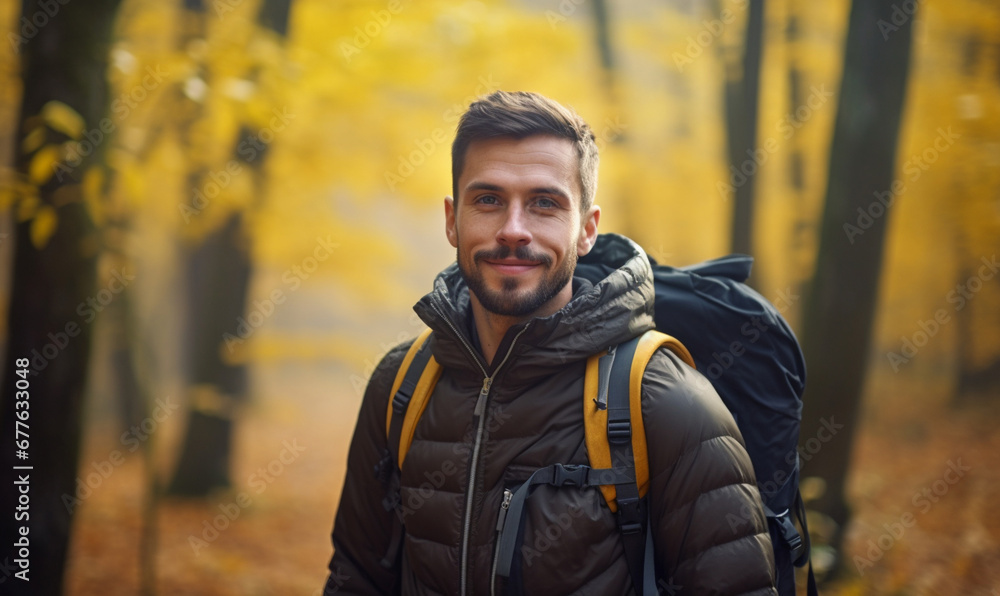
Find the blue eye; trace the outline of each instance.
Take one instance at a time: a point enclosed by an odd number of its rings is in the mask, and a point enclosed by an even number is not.
[[[547,197],[541,197],[535,202],[540,207],[546,209],[555,208],[559,205],[553,200]]]
[[[475,202],[482,204],[494,205],[499,203],[499,199],[493,195],[484,195],[477,198]]]

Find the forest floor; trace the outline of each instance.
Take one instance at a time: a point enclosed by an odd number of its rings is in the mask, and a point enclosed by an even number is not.
[[[360,393],[348,374],[332,366],[321,372],[305,366],[268,365],[254,372],[258,397],[246,407],[236,426],[232,489],[203,500],[163,499],[156,514],[155,587],[158,595],[251,596],[264,594],[320,596],[332,547],[329,538]],[[1000,517],[996,509],[1000,485],[1000,412],[983,409],[954,410],[938,403],[918,408],[902,386],[891,397],[866,407],[856,441],[849,491],[856,518],[848,530],[842,577],[821,589],[825,595],[886,594],[1000,594]],[[76,512],[66,594],[111,596],[140,594],[140,548],[146,465],[140,448],[131,453],[108,416],[91,416],[81,466],[82,477],[117,449],[126,460],[84,500]],[[183,407],[149,437],[157,448],[157,469],[170,469],[166,446],[180,437]],[[819,541],[825,529],[817,518],[813,531]],[[824,554],[821,547],[815,554],[821,564]]]

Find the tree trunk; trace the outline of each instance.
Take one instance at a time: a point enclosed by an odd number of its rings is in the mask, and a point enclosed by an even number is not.
[[[828,489],[812,507],[830,516],[839,526],[832,546],[838,550],[849,515],[844,489],[864,382],[880,276],[885,232],[891,209],[877,199],[882,196],[891,206],[887,193],[898,192],[902,182],[894,180],[896,151],[910,58],[912,17],[901,25],[892,25],[893,0],[854,1],[851,11],[845,51],[845,65],[835,123],[820,240],[814,276],[804,304],[803,346],[809,371],[801,431],[803,475],[824,477]],[[839,429],[827,443],[818,441],[831,431],[821,432],[823,427]],[[894,28],[884,36],[883,24]]]
[[[991,291],[981,291],[980,294],[962,303],[962,307],[955,310],[957,345],[956,351],[955,394],[951,404],[956,407],[987,407],[997,401],[998,395],[997,389],[1000,385],[1000,357],[984,358],[980,355],[982,348],[977,349],[977,333],[988,333],[994,330],[989,315],[996,312],[996,304],[989,302]],[[970,280],[976,277],[975,268],[960,267],[955,286],[966,286]],[[986,285],[992,283],[995,289],[1000,280],[994,278],[983,283],[984,289]]]
[[[113,382],[113,391],[119,407],[122,427],[116,437],[126,432],[136,437],[135,427],[141,428],[142,422],[148,419],[153,421],[148,379],[149,359],[144,357],[146,345],[135,329],[135,306],[130,293],[124,292],[106,308],[104,313],[109,327],[108,355]],[[148,435],[140,433],[141,441],[145,492],[143,496],[139,550],[140,592],[141,596],[152,596],[155,592],[156,579],[157,515],[159,489],[154,457],[153,439]],[[123,271],[133,270],[122,246],[111,252],[116,258]]]
[[[594,12],[595,38],[595,42],[599,53],[602,70],[608,78],[615,69],[615,65],[612,47],[610,31],[610,19],[606,0],[593,0],[592,4]]]
[[[805,201],[805,158],[800,137],[796,134],[786,141],[789,145],[788,184],[793,190],[793,203],[789,206],[794,212],[793,225],[789,247],[784,264],[788,271],[798,271],[807,242],[806,234],[811,226],[806,216]],[[795,114],[798,108],[804,104],[803,93],[803,72],[800,67],[800,45],[802,37],[800,31],[800,12],[796,0],[790,0],[787,5],[786,36],[786,52],[789,57],[787,78],[788,90],[788,114]],[[795,287],[793,291],[797,293],[799,288]]]
[[[229,472],[232,420],[236,404],[246,394],[247,378],[245,365],[227,363],[222,356],[227,350],[226,334],[241,338],[250,332],[240,333],[238,319],[244,315],[246,295],[251,273],[248,253],[241,247],[242,219],[239,214],[234,214],[222,228],[215,231],[189,254],[186,267],[189,302],[188,310],[189,323],[184,343],[188,347],[189,389],[190,406],[187,428],[179,460],[168,493],[185,496],[205,496],[214,489],[230,486]]]
[[[58,222],[54,235],[39,248],[31,239],[31,220],[17,224],[11,301],[8,317],[9,336],[2,392],[1,434],[4,447],[0,460],[7,478],[0,494],[0,534],[5,542],[0,557],[17,572],[26,571],[28,581],[5,575],[3,594],[61,594],[74,506],[63,501],[77,496],[77,466],[80,450],[85,382],[90,353],[94,309],[86,301],[95,297],[98,248],[95,229],[81,202],[64,200],[84,169],[81,164],[67,177],[49,179],[39,190],[41,204],[54,207]],[[107,54],[113,20],[119,0],[94,0],[88,3],[53,3],[47,12],[36,0],[23,2],[16,51],[21,54],[24,86],[19,118],[20,134],[25,134],[24,122],[37,115],[50,100],[58,100],[73,108],[83,118],[86,131],[96,131],[108,105]],[[27,424],[18,428],[27,434],[27,459],[18,458],[14,441],[25,439],[25,435],[16,436],[16,421]],[[27,369],[28,394],[17,393],[18,371]],[[115,467],[106,460],[80,474],[100,474]],[[17,168],[27,174],[30,156],[18,153]],[[15,418],[17,412],[28,412],[26,421]],[[49,130],[49,140],[61,134]]]
[[[190,302],[188,334],[185,343],[189,348],[189,413],[187,430],[175,474],[168,490],[170,494],[185,496],[205,496],[214,489],[230,485],[229,473],[234,417],[238,404],[245,400],[247,391],[247,372],[245,364],[232,362],[223,357],[224,353],[232,354],[237,342],[244,343],[257,327],[245,312],[247,297],[252,276],[252,266],[240,214],[236,212],[223,228],[214,232],[191,254],[187,265]],[[258,15],[258,23],[282,37],[286,36],[292,0],[264,0]],[[257,179],[253,188],[264,188],[263,167],[268,153],[266,144],[250,163],[242,162],[241,166]],[[243,126],[234,146],[238,148],[255,136],[257,132]]]
[[[726,74],[725,99],[727,142],[729,165],[745,177],[744,183],[735,185],[733,214],[731,222],[731,252],[753,254],[753,228],[754,182],[761,164],[757,159],[757,124],[761,58],[763,43],[764,0],[750,0],[746,29],[745,46],[739,72]]]

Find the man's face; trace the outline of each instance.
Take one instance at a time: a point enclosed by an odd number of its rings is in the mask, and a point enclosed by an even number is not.
[[[537,135],[518,140],[504,137],[475,141],[469,145],[457,188],[459,196],[445,201],[447,237],[456,248],[458,265],[476,301],[492,314],[513,317],[544,316],[555,312],[569,301],[572,291],[570,282],[578,257],[588,253],[596,237],[600,209],[595,205],[582,215],[577,151],[570,140],[547,135]]]

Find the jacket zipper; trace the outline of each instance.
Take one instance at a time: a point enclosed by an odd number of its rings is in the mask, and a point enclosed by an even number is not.
[[[530,322],[514,336],[503,359],[494,369],[492,375],[488,374],[484,365],[473,349],[454,325],[438,308],[432,301],[431,306],[457,337],[478,365],[484,376],[483,385],[478,397],[474,411],[474,415],[478,418],[477,427],[473,448],[463,521],[463,531],[460,560],[460,595],[465,596],[467,592],[468,558],[469,539],[470,539],[474,484],[478,465],[478,459],[485,422],[485,411],[490,388],[495,377],[509,358],[518,339],[529,328]]]
[[[504,489],[503,499],[498,517],[496,529],[496,543],[491,573],[491,579],[490,583],[491,591],[491,596],[495,596],[495,592],[496,572],[498,563],[499,547],[501,541],[504,523],[511,500],[513,496],[513,492],[508,489]]]

